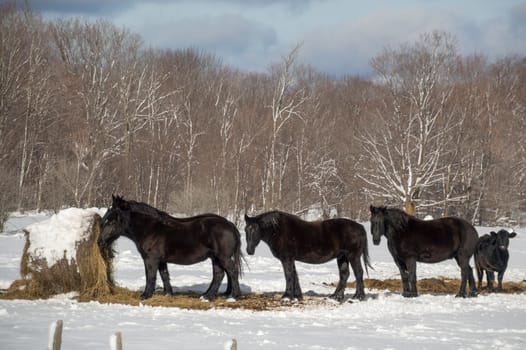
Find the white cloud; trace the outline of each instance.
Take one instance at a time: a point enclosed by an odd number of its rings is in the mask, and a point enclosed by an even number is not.
[[[422,33],[438,30],[449,32],[457,37],[461,54],[484,53],[491,59],[513,53],[526,54],[526,1],[500,2],[496,5],[493,1],[471,0],[459,3],[453,0],[433,1],[414,1],[394,2],[387,0],[364,4],[343,0],[134,0],[127,1],[113,0],[38,0],[49,8],[60,8],[80,11],[90,15],[105,16],[115,23],[141,35],[147,46],[176,49],[194,47],[216,55],[226,63],[244,69],[264,70],[297,43],[303,42],[300,59],[322,71],[339,75],[369,72],[369,60],[376,55],[387,45],[396,47],[403,43],[414,43]]]
[[[436,30],[445,31],[454,35],[458,40],[459,53],[466,55],[476,52],[485,54],[491,59],[514,52],[521,54],[526,54],[526,36],[515,33],[523,33],[526,26],[526,21],[515,21],[519,25],[514,28],[509,16],[494,17],[485,21],[474,21],[459,10],[435,8],[433,12],[423,8],[396,11],[388,10],[373,13],[354,21],[342,22],[307,33],[303,52],[305,61],[324,71],[336,74],[356,74],[370,71],[369,60],[378,54],[386,47],[396,47],[406,43],[412,44],[424,33]]]

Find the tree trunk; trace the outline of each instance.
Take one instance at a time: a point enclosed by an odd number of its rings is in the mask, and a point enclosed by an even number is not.
[[[414,216],[416,215],[416,204],[414,200],[409,196],[406,196],[405,202],[404,204],[404,208],[407,214]]]

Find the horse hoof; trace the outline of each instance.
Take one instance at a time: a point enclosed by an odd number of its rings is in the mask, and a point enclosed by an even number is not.
[[[402,295],[403,297],[408,298],[414,298],[418,296],[418,294],[413,292],[403,292]]]
[[[355,299],[362,301],[366,299],[366,298],[365,294],[355,294],[352,296],[352,300],[353,299],[357,300]]]
[[[466,298],[466,297],[465,293],[457,293],[455,297],[458,298]]]
[[[216,298],[205,295],[202,295],[199,299],[203,302],[210,302],[214,300]]]
[[[296,298],[298,297],[291,298],[287,296],[288,297],[282,297],[281,300],[282,302],[287,303],[295,303],[302,300],[302,298]]]
[[[344,295],[342,294],[333,294],[328,297],[331,299],[333,299],[341,303],[344,299]]]

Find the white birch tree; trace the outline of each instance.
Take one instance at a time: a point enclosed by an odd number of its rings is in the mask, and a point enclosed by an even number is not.
[[[399,50],[386,49],[371,62],[380,82],[385,86],[387,92],[383,108],[378,109],[372,127],[366,129],[357,137],[361,143],[364,157],[368,159],[364,172],[358,175],[365,183],[370,194],[395,203],[403,203],[406,212],[414,214],[422,192],[440,182],[447,165],[442,161],[449,150],[448,136],[457,125],[454,114],[448,113],[445,107],[449,100],[453,89],[452,79],[454,65],[457,55],[454,40],[449,34],[440,32],[425,34],[414,46],[401,46]]]
[[[301,108],[308,99],[306,91],[296,84],[295,73],[296,61],[301,45],[296,45],[286,56],[282,57],[282,61],[278,64],[274,66],[272,71],[273,87],[271,102],[269,106],[271,119],[271,124],[270,137],[267,149],[265,168],[264,175],[261,180],[262,196],[262,203],[264,208],[268,209],[277,205],[281,199],[284,175],[289,164],[289,159],[292,146],[292,140],[280,140],[280,136],[292,118],[302,118],[302,112]]]
[[[78,20],[59,21],[52,26],[54,43],[71,78],[77,96],[71,96],[72,101],[79,104],[80,116],[67,116],[79,124],[69,136],[71,151],[74,156],[76,164],[73,174],[69,173],[61,174],[70,189],[74,203],[79,206],[91,203],[95,178],[100,176],[106,161],[122,153],[129,141],[131,136],[147,124],[147,118],[141,115],[141,108],[148,108],[147,102],[148,98],[147,94],[140,94],[142,101],[135,101],[130,111],[121,106],[129,103],[138,96],[130,97],[127,93],[129,83],[126,68],[134,66],[140,44],[139,39],[124,30],[119,30],[107,22],[84,23]],[[142,91],[141,78],[131,84],[134,88]],[[63,91],[67,95],[69,91]],[[144,76],[140,75],[144,81]]]

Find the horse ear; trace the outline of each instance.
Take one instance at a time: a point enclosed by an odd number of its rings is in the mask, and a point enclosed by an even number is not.
[[[244,218],[246,222],[249,222],[253,219],[251,218],[250,218],[245,212],[244,217]]]
[[[370,205],[370,211],[371,213],[375,213],[376,212],[376,208],[372,205]]]
[[[119,196],[115,196],[113,202],[113,206],[122,210],[126,210],[129,209],[129,204],[123,197]]]

